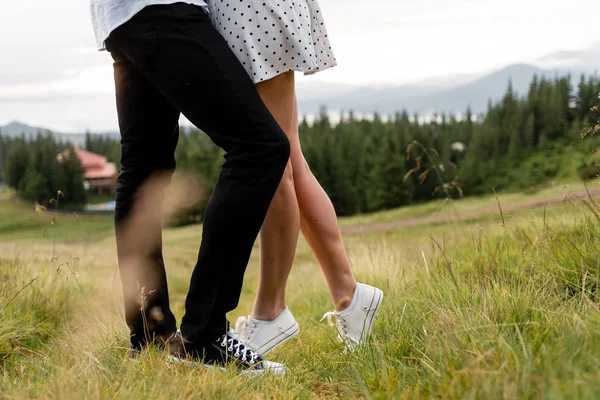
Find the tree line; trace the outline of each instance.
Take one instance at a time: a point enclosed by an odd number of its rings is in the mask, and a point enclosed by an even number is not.
[[[441,114],[427,118],[402,112],[386,117],[375,114],[372,119],[356,118],[352,112],[343,114],[339,123],[333,124],[324,109],[311,124],[305,117],[299,126],[300,138],[304,154],[313,172],[328,193],[340,215],[350,215],[388,209],[441,197],[486,194],[495,189],[534,190],[552,180],[596,177],[600,172],[598,156],[591,156],[600,145],[598,136],[592,135],[582,141],[582,132],[600,119],[600,111],[592,108],[599,102],[600,78],[581,76],[575,89],[569,76],[552,78],[534,77],[526,94],[518,95],[509,84],[504,97],[496,102],[490,102],[486,114],[474,115],[468,110],[461,116]],[[202,174],[206,178],[207,192],[211,191],[217,179],[223,155],[204,134],[192,128],[182,134],[177,151],[178,168]]]
[[[3,162],[4,168],[2,168],[0,177],[11,187],[16,190],[20,198],[48,206],[55,200],[60,204],[84,205],[87,200],[87,193],[84,187],[83,172],[80,162],[76,156],[64,157],[60,163],[56,156],[66,150],[70,150],[70,154],[74,154],[72,146],[66,142],[57,141],[51,133],[44,133],[32,138],[21,137],[17,138],[3,137],[0,133],[0,158]]]
[[[592,107],[598,103],[600,80],[595,76],[581,76],[577,85],[572,85],[570,76],[552,78],[534,77],[526,94],[516,94],[510,83],[502,100],[488,103],[487,112],[475,116],[467,109],[463,115],[437,114],[426,118],[403,111],[391,116],[375,115],[371,118],[358,118],[351,112],[343,113],[340,122],[332,123],[325,110],[310,123],[306,117],[299,124],[300,140],[306,158],[313,172],[328,193],[340,215],[350,215],[393,208],[441,197],[485,194],[494,189],[534,190],[550,180],[596,177],[600,170],[597,159],[591,154],[600,146],[598,135],[588,135],[584,141],[581,136],[587,126],[599,122],[600,112]],[[65,178],[55,180],[58,184],[39,184],[40,177],[47,174],[32,172],[52,170],[43,162],[33,162],[50,150],[35,150],[54,146],[54,158],[61,146],[57,144],[51,145],[48,137],[38,137],[33,146],[20,139],[18,146],[0,146],[0,157],[4,159],[6,180],[23,194],[48,195],[50,190],[66,184]],[[178,170],[192,172],[203,177],[207,198],[217,181],[224,154],[199,129],[182,129],[176,155]],[[87,134],[85,149],[104,155],[111,161],[119,163],[119,141],[107,137]],[[184,217],[196,220],[201,216],[203,205],[199,204],[193,215]],[[19,164],[18,172],[9,182],[8,173],[16,167],[8,164]],[[16,175],[26,177],[24,164],[30,169],[28,179],[14,181]]]

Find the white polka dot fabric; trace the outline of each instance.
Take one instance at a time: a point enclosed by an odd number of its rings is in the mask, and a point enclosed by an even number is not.
[[[321,10],[316,0],[207,0],[209,13],[213,24],[225,39],[255,83],[263,81],[289,71],[298,71],[310,74],[335,66],[336,60],[332,51]]]

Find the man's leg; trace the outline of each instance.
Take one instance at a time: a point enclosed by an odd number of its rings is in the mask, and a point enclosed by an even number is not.
[[[115,222],[119,263],[124,294],[127,323],[130,329],[132,347],[138,348],[152,341],[162,341],[176,330],[175,319],[170,309],[165,269],[162,253],[161,224],[161,212],[162,192],[175,167],[174,153],[178,138],[178,128],[179,111],[116,49],[112,54],[115,61],[114,66],[117,106],[121,136],[121,169],[117,183]]]
[[[206,209],[202,242],[186,302],[186,310],[181,329],[187,340],[202,342],[223,334],[227,324],[225,314],[236,307],[239,299],[244,274],[251,251],[273,196],[279,184],[290,155],[289,141],[261,100],[252,82],[224,40],[212,26],[207,15],[199,7],[178,3],[171,5],[147,7],[130,21],[115,31],[111,37],[127,57],[189,120],[208,134],[214,142],[226,151],[226,159],[218,182]]]

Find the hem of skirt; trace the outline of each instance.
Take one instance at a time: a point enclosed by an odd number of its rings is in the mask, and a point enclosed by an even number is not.
[[[326,66],[322,66],[316,69],[306,70],[303,71],[305,76],[313,75],[317,73],[334,67],[337,66],[337,62],[335,62],[330,65]]]
[[[277,72],[277,71],[272,72],[260,77],[259,76],[253,77],[254,84],[267,81],[285,73],[290,72],[301,72],[306,76],[313,75],[317,73],[337,66],[337,62],[330,65],[316,67],[318,68],[300,67],[288,68],[282,71]]]

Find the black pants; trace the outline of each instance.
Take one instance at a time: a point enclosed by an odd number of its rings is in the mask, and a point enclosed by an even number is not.
[[[201,246],[187,296],[181,330],[186,339],[199,343],[222,335],[227,326],[226,313],[237,307],[244,274],[252,248],[289,158],[289,141],[261,100],[251,80],[224,40],[211,25],[208,17],[200,7],[182,3],[147,7],[111,34],[106,44],[113,57],[122,153],[121,168],[117,183],[116,228],[119,262],[125,297],[126,317],[134,347],[143,345],[154,336],[169,334],[176,329],[175,319],[170,309],[165,270],[162,253],[160,215],[162,196],[141,199],[139,188],[151,177],[161,177],[158,189],[163,189],[175,168],[174,154],[178,139],[180,111],[227,153],[218,183],[206,208]],[[137,204],[144,204],[143,208],[136,213]]]

